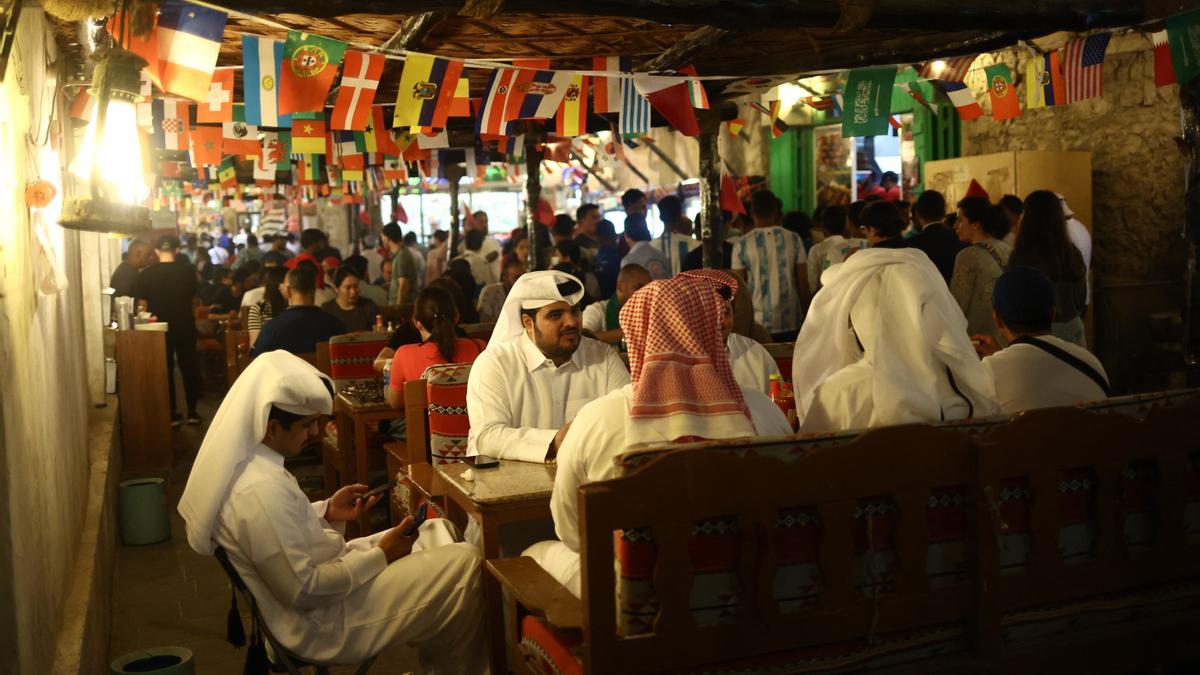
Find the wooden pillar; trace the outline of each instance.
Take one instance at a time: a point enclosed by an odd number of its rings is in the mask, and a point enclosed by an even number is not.
[[[450,234],[448,254],[451,259],[455,256],[460,241],[461,217],[459,206],[459,180],[464,174],[464,170],[456,164],[451,164],[445,167],[445,174],[449,184],[449,195],[451,204],[450,223]]]
[[[537,147],[541,140],[541,127],[531,123],[525,137],[526,185],[526,203],[527,232],[529,241],[530,271],[535,271],[541,269],[541,264],[544,253],[541,249],[538,233],[537,209],[540,202],[541,190],[540,176],[542,156],[543,151]]]
[[[703,244],[703,263],[706,268],[720,269],[722,265],[722,245],[724,228],[720,205],[721,164],[719,154],[719,132],[721,120],[719,110],[715,109],[698,110],[700,128],[699,145],[699,168],[701,207],[701,233]]]
[[[1194,342],[1196,338],[1194,325],[1196,321],[1194,287],[1196,282],[1197,240],[1200,236],[1200,76],[1186,83],[1180,82],[1181,137],[1178,144],[1185,155],[1186,167],[1185,220],[1181,234],[1186,250],[1187,259],[1184,283],[1185,298],[1183,310],[1184,344],[1184,358],[1188,366],[1200,365],[1200,357],[1197,357]]]

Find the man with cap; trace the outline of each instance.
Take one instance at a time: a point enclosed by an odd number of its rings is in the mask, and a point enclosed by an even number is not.
[[[487,348],[474,363],[468,379],[467,404],[469,419],[468,456],[482,455],[533,462],[552,461],[568,425],[582,406],[629,383],[629,373],[615,350],[600,342],[583,336],[579,304],[585,292],[579,278],[556,270],[526,273],[517,280],[508,295]]]
[[[993,297],[995,323],[1008,346],[1001,349],[991,335],[978,335],[973,337],[978,352],[984,357],[982,363],[994,378],[997,400],[1003,413],[1012,413],[1037,408],[1072,405],[1105,398],[1110,395],[1108,378],[1100,361],[1086,349],[1052,335],[1051,326],[1055,312],[1055,289],[1048,276],[1033,267],[1017,266],[1007,270],[996,281]]]
[[[483,673],[487,671],[479,555],[473,546],[457,542],[457,530],[444,519],[430,518],[410,535],[411,517],[385,532],[347,541],[344,536],[346,522],[356,518],[381,498],[360,499],[368,486],[360,484],[343,487],[327,500],[311,503],[283,464],[318,434],[318,416],[332,413],[331,380],[301,359],[281,351],[259,356],[234,383],[212,422],[193,465],[178,508],[186,523],[189,546],[202,555],[214,555],[221,548],[250,590],[270,631],[288,650],[317,665],[363,662],[394,643],[415,646],[423,673]]]
[[[562,441],[550,509],[559,541],[543,541],[524,551],[576,596],[581,595],[578,487],[616,476],[615,458],[635,444],[672,442],[687,439],[725,439],[791,434],[788,420],[763,392],[738,384],[731,368],[720,325],[732,310],[729,303],[733,296],[732,277],[719,272],[711,274],[684,273],[667,280],[655,281],[635,293],[620,310],[620,323],[627,340],[633,380],[584,407]]]

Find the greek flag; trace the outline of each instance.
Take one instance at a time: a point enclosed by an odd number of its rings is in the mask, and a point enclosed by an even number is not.
[[[623,78],[621,82],[621,91],[622,103],[619,124],[620,133],[626,137],[643,135],[649,133],[651,121],[651,107],[648,99],[637,91],[632,78]]]

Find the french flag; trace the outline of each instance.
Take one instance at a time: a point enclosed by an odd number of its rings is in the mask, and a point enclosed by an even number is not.
[[[224,12],[178,0],[166,0],[161,7],[157,27],[158,59],[160,67],[161,85],[164,91],[202,102],[207,101],[208,92],[221,44],[222,36],[228,15]]]

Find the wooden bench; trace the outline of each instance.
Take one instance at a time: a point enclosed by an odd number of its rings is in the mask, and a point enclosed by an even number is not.
[[[1144,395],[1073,408],[1033,411],[1018,416],[832,434],[638,448],[617,459],[619,478],[580,489],[583,597],[577,600],[530,559],[491,560],[487,566],[515,600],[508,617],[519,638],[513,668],[519,672],[655,672],[665,670],[735,671],[741,668],[804,672],[883,666],[921,672],[940,669],[1009,672],[1123,672],[1200,656],[1200,644],[1189,636],[1200,611],[1200,438],[1189,431],[1200,410],[1195,390]],[[830,527],[853,520],[854,527]]]

